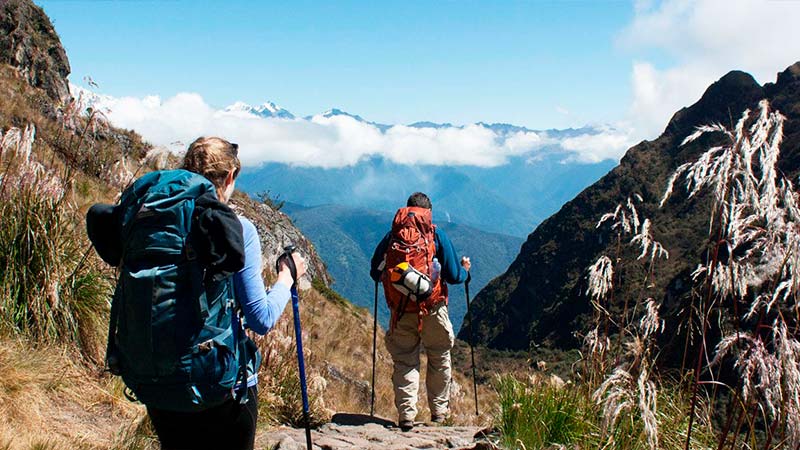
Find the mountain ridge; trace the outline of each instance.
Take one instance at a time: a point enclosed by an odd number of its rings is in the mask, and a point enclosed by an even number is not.
[[[586,296],[586,268],[612,245],[610,237],[596,227],[597,220],[628,196],[640,193],[645,201],[637,206],[642,214],[652,218],[655,236],[670,252],[670,259],[660,266],[654,285],[669,332],[665,336],[663,360],[669,361],[677,347],[683,344],[684,335],[675,332],[684,297],[691,283],[687,278],[693,267],[689,262],[702,256],[707,240],[707,223],[703,225],[708,207],[698,198],[681,202],[672,201],[666,208],[658,208],[669,175],[679,164],[696,158],[711,142],[708,137],[684,146],[679,144],[698,126],[710,123],[732,124],[746,108],[753,108],[761,98],[768,98],[776,109],[787,115],[784,144],[779,167],[795,180],[800,168],[800,157],[797,150],[800,139],[800,63],[796,63],[778,76],[777,82],[760,86],[750,75],[740,71],[731,71],[709,87],[697,102],[676,112],[659,138],[639,143],[628,150],[617,167],[562,206],[560,210],[545,220],[531,233],[509,269],[479,292],[475,300],[475,328],[477,339],[492,348],[530,350],[540,345],[565,350],[579,347],[581,335],[587,332],[591,307]],[[466,337],[466,323],[458,333],[462,339]],[[620,296],[635,296],[635,292],[621,291]]]

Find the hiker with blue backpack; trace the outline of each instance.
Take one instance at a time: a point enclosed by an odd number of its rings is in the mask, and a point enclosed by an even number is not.
[[[451,376],[451,351],[456,340],[448,313],[448,284],[459,284],[467,281],[471,263],[468,257],[458,258],[455,248],[444,232],[432,223],[432,205],[427,195],[418,191],[410,196],[405,207],[396,212],[391,229],[377,246],[372,257],[370,275],[376,283],[376,303],[377,299],[377,283],[382,282],[387,303],[391,313],[389,329],[385,337],[386,346],[393,360],[392,380],[398,417],[398,426],[404,431],[412,430],[417,413],[417,399],[419,383],[420,351],[423,347],[427,356],[426,387],[432,423],[442,424],[448,419]]]
[[[216,137],[200,137],[189,146],[180,170],[158,171],[144,175],[123,193],[117,205],[94,205],[87,214],[87,232],[101,259],[118,268],[119,277],[112,301],[107,356],[108,371],[123,378],[127,395],[144,403],[163,449],[253,449],[258,412],[257,375],[261,357],[245,329],[264,335],[274,326],[291,297],[290,288],[306,272],[306,263],[298,253],[291,253],[292,267],[282,260],[276,283],[267,291],[263,285],[261,249],[256,227],[247,219],[237,215],[227,206],[241,167],[237,145]]]

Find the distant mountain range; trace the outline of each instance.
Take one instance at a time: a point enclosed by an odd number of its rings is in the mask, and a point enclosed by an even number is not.
[[[434,164],[405,164],[383,156],[364,158],[352,165],[328,168],[314,166],[313,162],[300,166],[286,163],[268,162],[258,167],[245,167],[237,183],[238,187],[252,194],[267,192],[297,204],[316,206],[332,204],[392,212],[411,192],[420,191],[428,193],[436,204],[435,215],[440,222],[451,221],[491,232],[522,237],[567,201],[606,173],[618,163],[612,159],[589,163],[571,159],[571,153],[562,146],[565,140],[591,137],[610,132],[608,127],[587,127],[558,130],[535,130],[511,124],[478,122],[467,126],[421,121],[406,125],[391,125],[368,121],[359,115],[334,108],[317,115],[300,118],[272,102],[266,102],[257,107],[238,102],[221,110],[219,114],[246,117],[312,121],[343,117],[373,126],[385,134],[395,127],[443,130],[470,127],[488,130],[499,145],[510,145],[521,136],[541,142],[527,151],[507,158],[504,164],[491,166]],[[454,147],[451,152],[458,152],[460,148]]]
[[[212,110],[206,120],[223,122],[246,136],[252,119],[252,128],[265,127],[267,135],[283,125],[289,143],[278,140],[280,163],[269,160],[270,140],[248,143],[249,158],[267,163],[245,166],[237,186],[252,194],[269,191],[295,203],[310,206],[333,204],[392,212],[402,200],[415,191],[425,191],[434,201],[438,221],[451,221],[491,232],[522,237],[561,206],[616,165],[615,152],[608,150],[608,137],[616,139],[626,134],[608,126],[537,130],[511,124],[478,122],[466,125],[420,121],[405,125],[371,122],[358,115],[334,108],[317,115],[301,117],[268,100],[258,106],[237,102],[224,108]],[[107,109],[111,116],[129,101],[95,93],[70,84],[71,95],[79,96],[85,106]],[[151,132],[174,149],[182,149],[186,141],[185,130],[174,124],[164,127],[157,123],[146,123],[140,127]],[[144,108],[157,108],[161,101],[157,96],[141,100]],[[307,158],[286,156],[298,151],[302,154],[305,144],[313,149]],[[348,145],[360,146],[357,159],[348,157]],[[344,138],[353,122],[366,125]],[[136,124],[142,115],[128,114],[125,118]],[[171,125],[174,137],[164,136]],[[224,121],[225,116],[238,122]]]
[[[593,164],[563,162],[563,155],[553,149],[549,152],[545,149],[534,162],[527,156],[512,157],[508,164],[494,167],[419,165],[403,165],[378,157],[363,160],[356,165],[339,168],[300,167],[279,163],[268,163],[258,168],[245,168],[237,181],[237,187],[253,194],[267,191],[295,203],[310,206],[333,204],[384,211],[393,211],[414,191],[426,192],[434,203],[434,216],[440,222],[455,222],[491,232],[522,237],[573,197],[616,165],[615,161],[608,160]]]
[[[283,209],[316,247],[335,281],[333,288],[357,305],[372,308],[374,284],[369,277],[369,261],[375,246],[388,230],[394,211],[404,204],[409,194],[416,191],[426,192],[433,201],[434,219],[448,234],[460,253],[472,257],[475,265],[471,287],[474,294],[508,267],[527,233],[566,202],[605,174],[617,164],[615,160],[587,163],[570,160],[561,144],[566,139],[599,135],[604,129],[589,127],[574,129],[538,131],[510,124],[488,124],[483,122],[471,125],[487,129],[501,142],[530,132],[548,141],[532,151],[509,157],[507,163],[490,167],[463,165],[402,164],[380,156],[366,158],[353,165],[329,168],[293,165],[273,162],[257,167],[244,167],[236,186],[254,196],[265,193],[279,202],[287,201]],[[360,116],[334,108],[321,114],[300,119],[271,102],[258,107],[238,103],[225,109],[222,113],[293,120],[315,121],[343,117],[374,126],[382,133],[388,133],[394,125],[370,122]],[[463,286],[452,288],[450,314],[456,330],[460,328],[466,309]],[[415,122],[405,127],[438,130],[464,127],[447,123]],[[379,318],[385,326],[389,315],[380,292]]]
[[[602,131],[608,131],[607,127],[601,128],[589,126],[578,128],[536,130],[521,126],[504,123],[477,122],[474,124],[488,129],[496,133],[502,138],[515,133],[524,132],[537,133],[553,138],[562,138],[596,134]],[[240,116],[248,115],[253,117],[266,118],[296,119],[300,118],[284,108],[269,100],[257,106],[253,106],[240,100],[222,109],[222,113]],[[339,116],[351,118],[359,122],[372,125],[384,132],[399,124],[388,124],[370,121],[357,114],[351,113],[338,108],[332,108],[318,114],[302,116],[302,120],[312,120],[316,117],[330,118]],[[458,128],[464,128],[466,125],[455,125],[451,123],[439,123],[428,121],[418,121],[404,126],[415,128],[431,128],[435,129]],[[97,94],[75,85],[71,85],[71,91],[76,92],[84,92],[86,97],[91,102],[110,99],[111,97]]]
[[[370,260],[375,247],[390,228],[394,213],[332,205],[327,205],[308,208],[287,202],[281,210],[290,216],[296,225],[313,243],[317,251],[326,263],[326,268],[334,279],[333,288],[356,305],[372,309],[374,300],[374,285],[369,275]],[[485,232],[466,226],[446,222],[438,224],[449,237],[460,254],[470,256],[473,263],[472,279],[470,288],[473,295],[486,285],[490,280],[505,270],[518,252],[523,240],[517,237]],[[450,288],[450,315],[455,331],[459,329],[466,313],[466,305],[463,284]],[[382,288],[379,288],[379,320],[385,327],[388,323],[389,313],[384,300]]]

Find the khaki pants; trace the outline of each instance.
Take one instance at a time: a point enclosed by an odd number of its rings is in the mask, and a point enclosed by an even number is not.
[[[422,332],[418,332],[418,315],[414,313],[404,313],[393,331],[386,335],[385,342],[394,364],[392,380],[395,394],[395,404],[398,410],[399,421],[414,420],[417,414],[417,400],[419,383],[420,355],[420,347],[424,347],[427,357],[426,387],[429,407],[433,415],[446,416],[449,410],[449,396],[451,377],[451,350],[454,344],[454,334],[448,314],[448,307],[443,302],[433,307],[429,315],[422,317]]]

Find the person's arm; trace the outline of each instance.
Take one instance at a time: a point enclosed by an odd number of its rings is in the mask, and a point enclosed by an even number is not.
[[[248,327],[257,333],[263,335],[275,326],[291,296],[290,287],[286,282],[278,280],[267,293],[263,283],[262,274],[262,258],[260,241],[255,227],[247,218],[240,217],[243,230],[245,253],[245,263],[243,268],[234,275],[234,285],[236,296],[242,308]]]
[[[384,237],[378,245],[375,250],[371,260],[370,277],[375,281],[379,281],[384,268],[380,266],[382,266],[384,262],[384,258],[388,245],[391,233],[389,231]]]
[[[441,273],[443,280],[450,284],[461,284],[467,279],[467,272],[462,266],[452,243],[442,229],[437,228],[435,236],[437,241],[437,257],[441,266]]]

